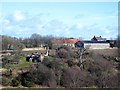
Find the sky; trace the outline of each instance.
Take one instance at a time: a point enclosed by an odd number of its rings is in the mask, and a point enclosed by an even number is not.
[[[3,35],[5,35],[17,37],[23,37],[21,38],[29,37],[32,35],[30,34],[36,33],[42,35],[51,35],[61,37],[67,37],[82,38],[88,40],[92,38],[94,36],[102,36],[103,38],[112,39],[116,38],[118,33],[118,3],[116,2],[69,2],[3,2],[1,3],[0,4],[1,11],[0,14],[0,23],[1,29],[2,29],[0,33]]]

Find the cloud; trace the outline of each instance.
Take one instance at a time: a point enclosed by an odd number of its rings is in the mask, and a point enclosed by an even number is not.
[[[65,35],[65,31],[67,27],[68,26],[61,21],[56,19],[52,19],[54,20],[49,21],[44,25],[42,26],[46,32],[44,33],[49,34],[60,36],[61,36]]]
[[[84,27],[83,26],[81,23],[77,23],[76,27],[78,28],[76,29],[80,29]]]
[[[116,25],[110,26],[111,25],[101,26],[98,24],[95,25],[91,26],[93,27],[89,26],[89,30],[88,31],[89,35],[91,35],[102,36],[102,37],[110,39],[111,37],[116,38],[116,37],[118,33],[118,29]]]
[[[95,35],[97,36],[101,36],[100,35],[105,37],[106,38],[114,37],[114,38],[116,37],[118,32],[118,27],[117,29],[118,25],[118,18],[117,14],[111,14],[107,15],[109,14],[94,15],[90,14],[92,15],[76,15],[76,22],[79,22],[80,20],[81,24],[78,24],[78,26],[82,24],[82,28],[81,26],[79,30],[75,25],[71,27],[71,31],[72,30],[76,31],[72,33],[75,33],[72,35],[77,36],[78,34],[79,32],[79,36],[84,37],[87,39],[88,37],[88,39]]]
[[[2,18],[2,12],[0,10],[0,21]]]
[[[50,35],[64,37],[74,37],[78,38],[79,37],[83,37],[83,39],[91,39],[94,35],[99,36],[111,37],[113,36],[114,38],[118,29],[115,27],[117,27],[116,23],[118,22],[112,18],[115,18],[115,16],[106,16],[106,17],[94,15],[95,16],[81,16],[79,15],[72,24],[65,23],[65,21],[60,21],[62,20],[52,18],[48,18],[48,15],[39,13],[41,14],[34,15],[27,13],[21,11],[21,10],[17,10],[13,12],[11,13],[13,14],[7,16],[3,18],[3,24],[2,28],[4,32],[3,33],[3,34],[8,35],[20,37],[29,37],[31,34],[36,33],[43,35]],[[50,14],[49,15],[50,17]]]
[[[78,18],[79,14],[78,16],[76,14],[75,18],[77,16],[77,20],[77,21],[81,21],[83,25],[97,24],[102,25],[100,26],[113,25],[119,23],[118,22],[118,15],[111,15],[113,14],[108,15],[104,14],[98,15],[94,15],[90,14],[92,15],[83,15],[81,19],[81,16],[79,17]],[[114,23],[115,24],[113,24],[113,23]]]
[[[104,29],[105,31],[104,30],[105,34],[110,34],[110,30],[106,29]]]
[[[78,29],[77,26],[77,24],[73,25],[70,29],[69,27],[69,31],[72,37],[78,37],[76,38],[83,37],[83,39],[88,39],[86,40],[90,39],[89,40],[95,35],[96,36],[103,36],[101,37],[110,39],[111,37],[116,38],[117,36],[117,31],[118,33],[117,29],[118,31],[117,26],[118,25],[109,26],[111,25],[102,26],[99,24],[93,23],[95,24],[91,24],[82,26],[82,28]]]
[[[5,25],[9,25],[10,23],[11,22],[7,19],[5,19],[5,21],[4,19],[2,23]]]
[[[15,10],[13,14],[13,16],[14,20],[20,22],[18,21],[22,21],[26,19],[26,18],[22,11],[18,10]]]
[[[84,30],[84,26],[80,23],[79,22],[75,24],[71,26],[70,25],[67,31],[68,37],[77,37],[75,38],[81,37],[81,32],[86,32]]]
[[[82,14],[79,14],[75,16],[75,20],[76,19],[84,18],[86,16]]]
[[[101,16],[95,16],[94,15],[93,20],[98,21],[105,19]]]

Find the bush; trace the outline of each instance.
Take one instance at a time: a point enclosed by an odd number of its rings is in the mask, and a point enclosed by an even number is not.
[[[72,59],[74,60],[68,60],[67,62],[69,66],[70,67],[78,64],[80,62],[76,59]]]
[[[78,67],[71,67],[66,70],[65,71],[63,74],[61,81],[61,85],[65,87],[76,88],[81,87],[85,87],[86,85],[85,81],[86,79],[86,74],[88,74],[84,71],[83,71]]]
[[[57,84],[56,80],[54,79],[49,81],[48,82],[48,86],[54,88],[56,88]]]
[[[30,81],[27,81],[24,77],[22,80],[22,85],[26,87],[33,87],[34,85],[34,83]]]
[[[8,70],[4,73],[3,74],[4,76],[8,78],[12,78],[12,70],[10,70],[12,69]]]
[[[32,82],[26,81],[26,86],[29,87],[34,87],[35,84]]]
[[[45,57],[42,63],[46,66],[48,66],[48,65],[51,61],[52,58],[48,57]]]
[[[60,58],[64,58],[68,59],[73,58],[77,58],[78,57],[77,54],[76,49],[66,46],[62,46],[57,49],[57,54]]]
[[[9,86],[10,84],[10,79],[6,78],[7,77],[2,77],[2,85],[5,86]]]
[[[62,63],[56,60],[54,60],[50,62],[49,63],[47,66],[52,69],[55,70],[61,70],[62,68]]]
[[[36,66],[35,67],[37,68],[32,68],[34,69],[30,70],[30,72],[26,73],[23,75],[22,76],[22,81],[24,85],[29,86],[27,85],[26,84],[27,81],[32,82],[39,85],[48,85],[49,87],[49,82],[51,82],[55,80],[55,75],[53,71],[44,65],[40,63]],[[30,84],[31,86],[31,83]]]
[[[18,80],[14,79],[13,79],[11,83],[12,86],[14,87],[19,86],[20,82]]]
[[[63,58],[68,59],[70,58],[70,55],[68,51],[64,49],[59,49],[61,50],[57,51],[57,54],[59,58]]]
[[[113,58],[116,62],[120,62],[120,57],[115,57]]]
[[[67,50],[65,51],[70,51],[70,47],[66,46],[62,46],[58,48],[58,50],[63,49]]]

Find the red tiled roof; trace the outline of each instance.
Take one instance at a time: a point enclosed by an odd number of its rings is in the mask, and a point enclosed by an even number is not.
[[[53,43],[62,44],[63,43],[63,39],[53,39],[52,41]]]
[[[68,44],[73,44],[77,42],[78,41],[80,40],[74,38],[72,39],[64,39],[63,43]]]
[[[70,39],[72,38],[68,39],[70,38],[65,38],[63,39],[53,39],[52,41],[53,43],[62,44],[73,44],[77,42],[78,41],[80,41],[78,39],[74,38]]]

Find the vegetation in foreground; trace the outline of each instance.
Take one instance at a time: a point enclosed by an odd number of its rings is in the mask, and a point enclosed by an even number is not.
[[[16,65],[13,64],[8,66],[12,69],[8,69],[3,75],[2,85],[7,86],[20,87],[24,86],[25,87],[41,87],[39,86],[48,87],[54,87],[52,88],[59,87],[68,87],[72,88],[87,87],[119,87],[118,74],[119,74],[118,67],[119,62],[120,58],[118,57],[112,57],[98,54],[92,51],[86,50],[82,51],[78,49],[77,49],[64,46],[57,49],[59,50],[56,51],[56,55],[52,55],[44,58],[43,62],[36,63],[26,62],[24,57],[22,56],[19,57],[20,63]],[[82,52],[82,54],[79,53]],[[81,56],[81,60],[80,58]]]
[[[4,57],[2,59],[4,68],[7,68],[7,71],[2,73],[2,84],[3,86],[22,87],[50,87],[54,88],[59,87],[67,87],[72,88],[89,87],[93,88],[102,87],[114,87],[119,88],[120,84],[119,79],[119,71],[120,57],[117,56],[119,55],[108,54],[112,52],[103,53],[105,52],[99,53],[98,52],[93,50],[93,51],[87,49],[83,49],[73,48],[65,46],[58,47],[55,49],[51,47],[51,50],[55,50],[56,51],[55,54],[51,54],[47,57],[44,58],[43,62],[36,63],[30,62],[26,62],[25,57],[22,51],[21,50],[22,46],[27,46],[32,45],[24,42],[25,43],[20,44],[19,48],[16,48],[19,51],[14,54],[10,56]],[[31,47],[36,46],[39,44],[37,43],[32,43],[36,45],[29,46]],[[3,43],[5,48],[7,48],[7,44]],[[18,43],[15,43],[16,47]],[[50,46],[52,45],[50,44],[49,44]]]
[[[1,90],[119,90],[119,88],[100,88],[102,89],[98,88],[5,88]]]

